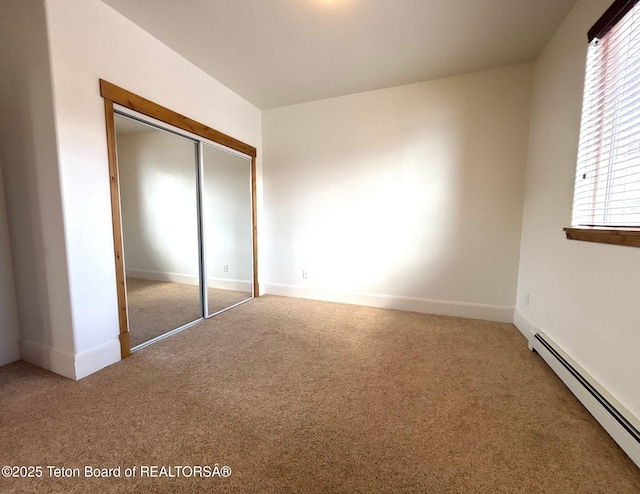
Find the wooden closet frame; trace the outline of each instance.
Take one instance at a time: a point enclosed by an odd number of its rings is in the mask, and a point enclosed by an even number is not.
[[[110,181],[116,272],[121,355],[124,360],[131,354],[128,322],[121,213],[114,112],[114,104],[117,104],[196,135],[235,150],[251,157],[251,178],[253,265],[253,297],[259,297],[257,248],[258,250],[257,227],[256,166],[256,148],[133,93],[104,80],[100,79],[100,93],[104,100]]]

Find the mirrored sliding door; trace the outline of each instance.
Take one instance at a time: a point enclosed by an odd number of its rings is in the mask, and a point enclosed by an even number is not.
[[[203,142],[202,156],[203,160],[203,214],[207,281],[208,315],[212,315],[251,298],[253,294],[252,200],[251,195],[251,158]]]
[[[109,168],[120,347],[122,358],[128,357],[131,352],[189,327],[209,317],[259,295],[256,212],[256,148],[230,136],[118,86],[100,79],[100,93],[104,100],[106,132]]]
[[[122,224],[130,345],[134,348],[164,334],[193,322],[203,317],[200,276],[200,250],[197,183],[197,142],[121,115],[115,114]]]

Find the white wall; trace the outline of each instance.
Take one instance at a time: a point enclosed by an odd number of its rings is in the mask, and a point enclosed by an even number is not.
[[[74,351],[73,325],[69,294],[65,237],[65,226],[63,222],[49,54],[44,4],[38,1],[4,0],[0,3],[0,158],[2,164],[18,314],[22,358],[65,375],[74,375],[73,357]]]
[[[474,317],[511,321],[515,301],[529,116],[531,65],[527,64],[270,110],[263,112],[265,223],[265,254],[267,292]],[[309,270],[309,280],[302,279],[302,270]]]
[[[6,212],[3,180],[0,166],[0,366],[4,365],[19,359],[19,347],[18,342],[19,336],[15,290],[9,236],[9,230]]]
[[[37,364],[73,378],[80,378],[119,359],[117,306],[103,101],[99,94],[98,78],[102,78],[257,147],[260,157],[261,141],[260,111],[119,14],[98,0],[47,0],[34,2],[2,1],[2,44],[11,63],[3,65],[3,81],[11,80],[11,91],[3,90],[2,145],[8,207],[22,337],[36,342],[22,355]]]
[[[586,32],[610,4],[611,0],[580,0],[546,48],[536,64],[532,106],[530,145],[526,181],[516,323],[524,332],[542,330],[558,344],[581,366],[636,416],[640,418],[640,360],[637,353],[640,345],[640,249],[566,240],[562,228],[570,225],[587,42]]]

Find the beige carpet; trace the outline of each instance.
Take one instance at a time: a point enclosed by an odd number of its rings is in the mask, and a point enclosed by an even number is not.
[[[130,338],[131,348],[198,319],[202,316],[199,291],[199,286],[175,283],[162,282],[128,277],[127,282],[127,290]],[[251,293],[236,291],[208,288],[209,313],[212,314],[236,304],[251,297]]]
[[[19,361],[0,369],[0,465],[48,465],[79,467],[226,465],[233,469],[230,478],[180,478],[50,479],[0,479],[0,492],[102,492],[369,493],[415,492],[420,493],[640,493],[640,472],[537,355],[528,351],[525,340],[512,325],[277,297],[261,297],[142,350],[126,360],[75,383]]]

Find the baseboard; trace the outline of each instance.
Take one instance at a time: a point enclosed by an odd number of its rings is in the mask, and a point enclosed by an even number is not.
[[[530,350],[533,350],[533,342],[536,334],[538,330],[534,323],[526,316],[520,311],[517,308],[514,312],[514,316],[513,323],[528,341],[528,346]]]
[[[193,285],[197,285],[200,283],[200,279],[198,275],[187,275],[178,273],[154,271],[150,270],[134,269],[126,268],[126,276],[129,277],[155,281],[178,283]]]
[[[633,461],[640,467],[640,420],[634,416],[569,356],[547,336],[540,332],[534,337],[533,349],[538,353],[585,407]]]
[[[54,349],[33,341],[25,340],[20,340],[19,345],[21,359],[40,367],[73,380],[78,380],[96,372],[109,365],[121,360],[119,340],[117,340],[74,356]]]
[[[199,285],[200,281],[199,276],[187,275],[185,274],[135,269],[126,269],[126,276],[134,278],[156,281],[194,285]],[[251,292],[252,288],[252,284],[251,280],[240,280],[220,278],[208,278],[207,282],[209,288],[222,289],[227,290]]]
[[[388,295],[361,293],[351,293],[312,289],[298,286],[269,283],[265,283],[265,294],[335,302],[424,313],[437,314],[512,323],[514,315],[514,309],[510,307],[447,301],[443,301]]]
[[[0,342],[0,366],[1,366],[20,360],[20,354],[19,345],[17,340],[8,340]]]
[[[252,292],[252,282],[249,280],[239,280],[231,279],[213,278],[209,278],[207,282],[209,288],[213,288],[217,289],[237,291],[248,292]]]
[[[120,343],[117,339],[113,341],[96,348],[80,353],[75,356],[75,379],[79,380],[121,360],[121,354]]]
[[[73,355],[62,352],[36,342],[22,339],[19,341],[20,355],[21,359],[55,373],[71,379],[75,380],[75,360]]]

